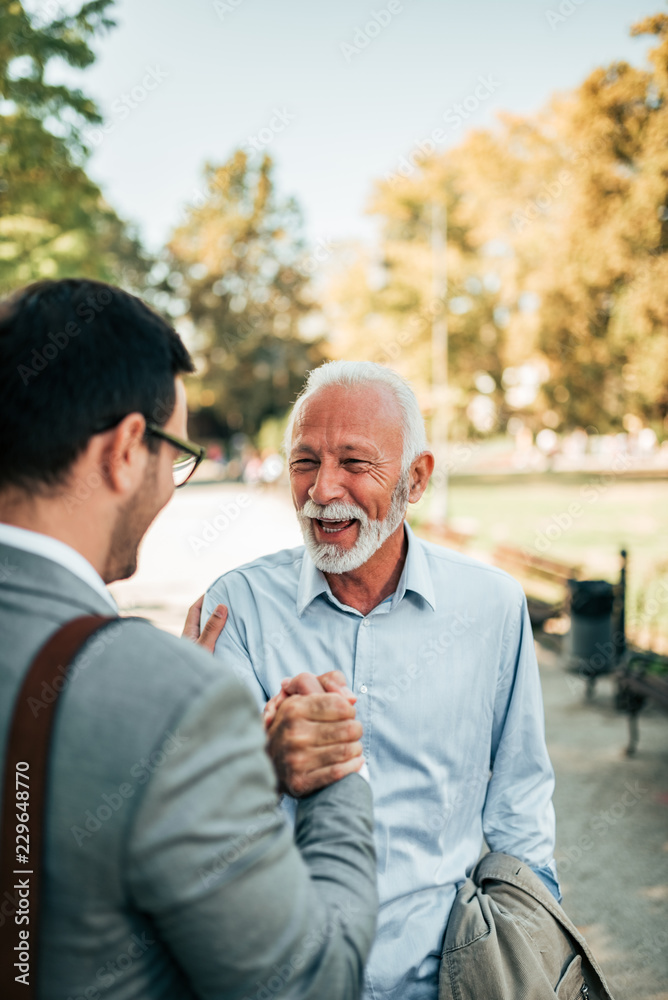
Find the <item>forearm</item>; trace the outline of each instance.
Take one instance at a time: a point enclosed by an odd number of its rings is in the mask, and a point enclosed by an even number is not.
[[[208,694],[201,706],[178,728],[185,738],[182,751],[157,772],[148,787],[138,819],[131,852],[133,893],[140,908],[151,915],[161,937],[184,970],[197,997],[233,1000],[274,988],[281,977],[282,995],[312,1000],[355,1000],[360,991],[363,964],[371,943],[376,912],[375,881],[370,794],[362,779],[352,776],[335,791],[325,790],[301,804],[297,848],[291,832],[276,811],[275,779],[265,753],[262,729],[245,693],[229,684],[225,692]]]
[[[507,659],[500,680],[495,709],[495,722],[491,761],[492,773],[488,787],[483,815],[483,826],[485,838],[491,850],[511,854],[534,868],[548,866],[553,859],[555,844],[555,821],[552,797],[554,786],[554,774],[545,743],[542,693],[528,614],[524,602],[519,610],[515,632],[507,652]]]
[[[377,899],[371,794],[369,783],[358,775],[351,775],[298,802],[295,839],[312,881],[317,886],[320,908],[320,928],[314,921],[312,934],[323,939],[321,954],[323,986],[331,980],[340,984],[341,992],[332,991],[331,996],[349,997],[357,996],[362,982],[363,967],[372,943],[375,930],[375,919],[369,919],[369,913],[376,913]],[[334,943],[339,935],[356,946],[343,950]],[[323,931],[336,929],[329,942]]]

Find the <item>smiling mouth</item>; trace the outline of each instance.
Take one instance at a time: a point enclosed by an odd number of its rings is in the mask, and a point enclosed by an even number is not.
[[[351,527],[356,523],[356,519],[340,520],[333,520],[316,518],[315,520],[319,528],[323,533],[331,535],[339,535]]]

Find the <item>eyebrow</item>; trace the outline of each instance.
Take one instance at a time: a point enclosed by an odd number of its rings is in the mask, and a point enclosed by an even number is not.
[[[355,444],[343,444],[337,451],[350,452],[357,451],[365,453],[371,457],[368,451],[369,445]],[[308,453],[313,455],[317,455],[316,449],[306,444],[297,444],[291,451],[291,455],[295,453]]]

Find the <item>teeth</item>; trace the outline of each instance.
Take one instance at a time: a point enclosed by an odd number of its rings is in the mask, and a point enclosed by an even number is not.
[[[325,533],[336,533],[351,524],[351,520],[345,521],[326,521],[323,519],[319,519],[321,530]]]

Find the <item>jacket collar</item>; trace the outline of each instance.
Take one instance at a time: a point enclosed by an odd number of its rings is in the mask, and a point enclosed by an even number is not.
[[[0,543],[0,589],[6,588],[13,592],[25,594],[27,606],[35,596],[46,600],[53,604],[80,609],[84,612],[107,615],[111,613],[113,606],[104,596],[69,569],[49,558],[20,548]]]

